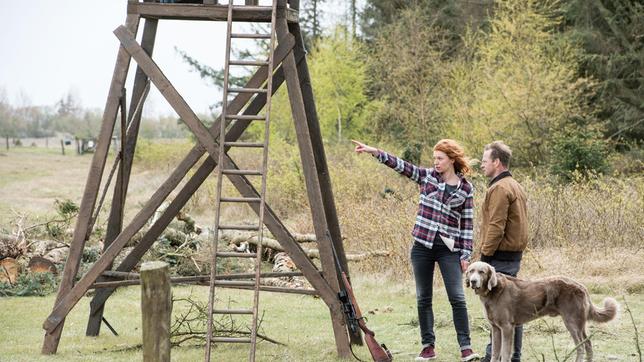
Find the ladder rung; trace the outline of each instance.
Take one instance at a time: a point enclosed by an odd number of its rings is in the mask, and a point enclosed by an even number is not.
[[[225,169],[221,171],[224,173],[222,174],[237,175],[262,175],[262,172],[258,170],[249,170],[229,169]]]
[[[237,93],[267,93],[267,89],[263,88],[230,88],[229,87],[228,92]]]
[[[232,33],[230,38],[235,38],[256,39],[270,39],[271,35],[269,34],[248,33]]]
[[[225,287],[223,286],[234,287],[255,287],[255,282],[253,281],[222,281],[216,280],[215,282],[215,286],[220,286]]]
[[[248,5],[233,5],[233,10],[238,11],[272,11],[272,6],[260,6],[254,5],[256,6]]]
[[[258,254],[254,253],[234,252],[217,252],[217,257],[225,257],[229,258],[233,257],[240,258],[256,258]]]
[[[255,225],[224,225],[220,224],[219,227],[220,230],[238,230],[255,231],[259,231],[259,226]]]
[[[252,198],[242,197],[222,197],[221,196],[220,201],[225,202],[243,202],[241,203],[261,202],[261,198],[257,198],[253,197]]]
[[[253,314],[253,311],[248,309],[215,309],[214,311],[213,309],[213,314],[229,314],[233,315],[233,314],[237,315],[244,314]]]
[[[238,337],[212,337],[211,341],[213,342],[226,343],[251,343],[251,339],[250,338]]]
[[[263,115],[226,115],[226,119],[248,120],[265,120],[267,116]]]
[[[270,63],[267,61],[257,61],[237,60],[230,60],[228,65],[245,66],[262,66],[267,65]]]
[[[224,144],[225,146],[238,147],[248,147],[263,148],[264,146],[264,144],[263,143],[243,142],[225,142]]]

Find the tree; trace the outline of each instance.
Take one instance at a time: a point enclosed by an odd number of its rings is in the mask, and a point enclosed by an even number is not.
[[[56,104],[56,111],[58,116],[80,116],[82,109],[80,102],[75,95],[69,92],[61,98]]]
[[[366,69],[364,55],[364,49],[360,43],[346,36],[346,29],[338,28],[331,35],[320,39],[316,47],[307,58],[309,67],[319,121],[323,137],[328,140],[339,140],[359,136],[364,132],[365,112],[368,102],[365,91],[366,85]],[[291,143],[295,142],[295,137],[290,105],[286,90],[283,86],[273,98],[271,117],[271,126],[272,134]]]
[[[356,0],[351,0],[350,3],[350,13],[351,25],[352,35],[355,39],[357,36],[357,11]]]
[[[469,54],[465,54],[454,67],[445,85],[452,94],[441,107],[443,118],[450,121],[450,136],[462,140],[470,151],[478,153],[484,144],[496,139],[502,139],[513,148],[516,161],[521,165],[540,165],[548,162],[552,159],[553,143],[558,131],[574,123],[576,127],[591,127],[601,130],[601,124],[597,122],[591,101],[595,84],[592,80],[578,77],[578,64],[580,49],[570,42],[557,36],[557,28],[561,22],[556,4],[534,0],[522,1],[499,0],[488,32],[472,32],[466,38],[464,47],[473,51]]]
[[[371,108],[373,132],[383,138],[402,144],[432,144],[442,137],[444,121],[437,111],[441,103],[446,102],[446,94],[443,84],[451,69],[448,55],[451,50],[451,36],[449,32],[437,26],[432,26],[426,14],[416,8],[409,8],[398,14],[398,20],[382,28],[380,35],[373,41],[369,64],[369,95],[376,101]]]
[[[489,14],[492,10],[493,0],[480,0],[475,2],[468,0],[417,0],[413,1],[395,0],[367,0],[361,16],[361,27],[364,38],[369,41],[377,39],[384,27],[400,21],[402,12],[410,8],[423,13],[428,26],[437,26],[450,34],[455,45],[460,44],[460,38],[464,33],[468,26],[477,26],[485,25]]]
[[[0,135],[4,138],[13,137],[15,134],[15,126],[13,123],[12,108],[7,99],[6,89],[0,87]]]
[[[606,136],[616,139],[621,139],[626,142],[644,139],[644,84],[642,76],[642,70],[644,66],[644,43],[641,38],[644,34],[644,5],[641,1],[627,0],[567,0],[563,9],[564,20],[562,27],[565,36],[581,46],[584,51],[581,57],[579,76],[595,78],[599,83],[595,101],[601,110],[598,115],[601,119],[609,121],[605,131]]]
[[[303,5],[302,12],[301,10],[302,15],[300,21],[301,28],[306,48],[311,49],[316,41],[321,37],[322,33],[321,21],[322,15],[322,6],[325,0],[306,0]]]

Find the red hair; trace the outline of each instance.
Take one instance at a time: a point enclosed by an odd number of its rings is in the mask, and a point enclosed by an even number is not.
[[[450,159],[454,160],[454,168],[456,173],[459,174],[465,175],[470,173],[471,169],[467,161],[464,150],[456,141],[449,139],[442,139],[434,146],[433,151],[439,151],[444,152]]]

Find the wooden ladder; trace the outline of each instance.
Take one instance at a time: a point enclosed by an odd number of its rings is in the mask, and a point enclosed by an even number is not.
[[[211,262],[211,272],[209,294],[207,335],[205,353],[205,360],[209,362],[213,343],[249,343],[249,361],[255,361],[255,355],[257,338],[260,282],[260,273],[265,203],[270,115],[272,88],[273,60],[276,36],[275,32],[277,0],[273,0],[271,6],[234,5],[233,0],[229,0],[228,6],[225,61],[221,126],[219,132],[219,158],[217,170],[217,187],[215,205],[215,223],[213,231]],[[254,280],[245,282],[217,281],[216,276],[218,258],[255,258],[254,269]],[[248,11],[265,10],[271,8],[272,14],[269,34],[245,33],[232,33],[233,13],[239,11]],[[215,290],[217,286],[223,287],[231,283],[238,287],[253,288],[253,300],[251,309],[215,309]],[[258,232],[258,241],[256,253],[226,252],[218,251],[219,233],[223,230],[245,230]],[[216,337],[212,319],[215,314],[240,315],[252,315],[252,324],[249,337]],[[223,175],[261,176],[261,184],[260,197],[222,197]],[[230,66],[268,66],[268,75],[265,87],[253,88],[234,88],[229,85]],[[221,203],[259,203],[259,219],[256,225],[238,225],[221,223]],[[264,138],[262,142],[227,142],[225,139],[226,125],[235,121],[264,121],[265,125]],[[228,114],[228,93],[249,93],[266,95],[266,103],[264,114],[248,115]],[[266,40],[270,41],[268,60],[231,60],[231,43],[232,39],[251,39]],[[248,170],[238,169],[224,157],[225,150],[232,147],[262,148],[262,161],[260,170]]]

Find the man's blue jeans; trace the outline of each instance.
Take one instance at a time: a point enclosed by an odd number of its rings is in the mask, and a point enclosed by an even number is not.
[[[494,267],[496,271],[506,275],[516,277],[520,269],[520,261],[504,261],[493,259],[487,262]],[[514,342],[514,352],[511,359],[512,362],[520,362],[521,358],[522,340],[523,329],[522,325],[515,327]],[[489,343],[486,348],[486,356],[488,359],[491,358],[491,343]]]
[[[435,345],[434,322],[434,316],[432,306],[433,279],[435,263],[438,263],[452,309],[453,319],[459,345],[462,350],[471,348],[469,325],[460,264],[460,252],[452,252],[441,242],[435,242],[432,250],[416,242],[413,246],[411,252],[411,258],[416,285],[417,305],[422,346]]]

